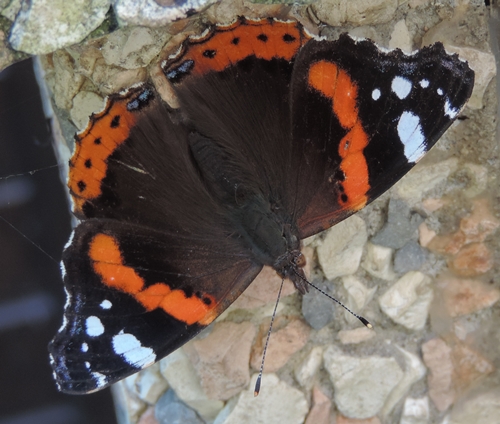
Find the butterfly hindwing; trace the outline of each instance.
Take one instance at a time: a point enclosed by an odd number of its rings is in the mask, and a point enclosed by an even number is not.
[[[65,309],[64,323],[49,347],[57,380],[63,391],[72,393],[87,392],[102,388],[155,362],[183,344],[212,322],[248,285],[262,268],[243,255],[238,255],[236,245],[213,242],[212,246],[195,239],[187,240],[165,232],[107,219],[91,219],[83,222],[77,228],[63,255],[62,268],[68,299]]]
[[[363,207],[384,192],[405,174],[435,143],[457,116],[471,94],[475,74],[458,56],[447,54],[439,42],[408,56],[398,49],[385,53],[368,40],[356,41],[345,34],[335,41],[311,40],[302,48],[296,60],[292,82],[294,156],[299,182],[297,194],[298,215],[301,237],[309,236],[331,226]]]

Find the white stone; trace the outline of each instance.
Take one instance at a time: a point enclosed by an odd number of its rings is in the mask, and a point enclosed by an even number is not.
[[[359,279],[351,275],[342,277],[343,285],[348,294],[348,298],[346,304],[347,307],[357,314],[359,314],[372,299],[377,289],[376,286],[370,289],[363,284]],[[353,323],[358,322],[357,318],[347,311],[343,311],[348,322]]]
[[[122,356],[126,362],[135,367],[139,368],[143,368],[154,363],[156,359],[156,355],[153,349],[149,347],[142,346],[141,342],[132,334],[121,332],[117,335],[113,336],[112,341],[113,349],[115,353]]]
[[[323,355],[323,348],[320,346],[315,346],[310,352],[304,360],[295,370],[295,376],[300,385],[305,388],[310,389],[314,382],[314,378],[322,363]]]
[[[356,216],[352,216],[330,229],[323,240],[319,245],[317,249],[318,260],[327,279],[331,280],[340,276],[352,274],[358,269],[364,246],[367,240],[366,224],[362,219]]]
[[[9,41],[14,49],[31,54],[46,54],[66,46],[80,42],[103,22],[111,4],[110,0],[73,0],[69,2],[65,0],[33,0],[24,2],[12,26]]]
[[[169,355],[160,362],[160,371],[163,376],[179,398],[189,406],[198,412],[203,417],[210,420],[215,418],[225,404],[222,401],[209,399],[207,395],[202,389],[199,378],[192,364],[181,347]]]
[[[159,371],[159,364],[156,364],[138,373],[138,374],[134,381],[133,389],[135,394],[142,400],[151,405],[155,405],[161,395],[168,389],[168,383],[162,376]]]
[[[364,260],[362,266],[368,273],[375,277],[388,281],[395,279],[396,275],[392,268],[392,256],[393,252],[391,248],[386,247],[369,243],[367,243],[367,252]]]
[[[71,119],[77,128],[80,130],[84,129],[88,125],[89,117],[93,112],[104,110],[104,99],[95,93],[87,91],[79,91],[73,99],[70,114]]]
[[[407,53],[411,53],[413,49],[412,48],[412,38],[410,35],[404,19],[402,19],[396,23],[393,30],[389,43],[389,48],[394,49],[398,48]]]
[[[426,323],[431,303],[433,299],[433,291],[431,285],[431,278],[422,273],[415,271],[410,271],[402,277],[379,298],[379,303],[382,310],[388,316],[395,322],[412,330],[419,330],[423,329]]]
[[[337,333],[338,338],[342,344],[357,344],[370,339],[376,336],[376,332],[372,329],[365,327],[360,327],[355,329],[349,330],[342,330]]]
[[[355,357],[344,354],[340,349],[331,344],[324,353],[324,363],[334,387],[334,397],[337,408],[346,417],[358,419],[366,419],[376,415],[380,412],[391,392],[403,378],[403,372],[394,358],[374,356],[366,357]]]
[[[405,399],[403,410],[399,424],[428,424],[430,421],[430,415],[429,398],[425,396],[421,398],[413,398],[409,397]]]
[[[124,380],[122,380],[111,386],[111,389],[118,418],[119,417],[126,417],[127,421],[124,422],[127,424],[138,422],[140,416],[146,407],[145,403],[137,397],[134,393],[130,391],[130,385],[129,378],[132,382],[134,375]]]
[[[469,424],[473,423],[488,424],[498,424],[500,415],[500,391],[498,387],[488,392],[485,392],[478,394],[471,398],[466,399],[454,406],[448,418],[447,424]]]
[[[448,178],[450,174],[456,171],[458,167],[458,160],[455,158],[451,158],[432,165],[422,166],[417,166],[395,185],[396,192],[402,200],[404,200],[411,206],[421,201],[427,192],[433,189],[439,184],[443,182]]]
[[[263,374],[260,395],[255,398],[254,391],[256,375],[253,375],[249,388],[241,393],[236,401],[228,402],[228,404],[215,420],[213,424],[256,424],[273,423],[302,424],[309,409],[307,401],[303,393],[280,380],[276,375],[272,374]]]
[[[401,352],[405,364],[403,377],[390,393],[381,411],[381,416],[385,418],[383,421],[388,421],[390,415],[394,408],[400,401],[403,397],[407,395],[411,386],[425,376],[426,372],[426,368],[418,356],[399,347],[396,348]]]
[[[179,4],[175,2],[168,2],[169,6],[162,6],[159,1],[151,0],[114,0],[114,10],[118,18],[130,25],[151,26],[163,26],[176,20],[185,18],[190,10],[197,10],[214,2],[216,0],[186,0]]]
[[[447,44],[445,47],[448,53],[457,53],[462,60],[466,60],[475,73],[474,85],[472,94],[466,105],[472,109],[482,109],[483,105],[483,96],[490,82],[497,72],[495,58],[493,54],[489,52],[485,52],[469,47],[460,47]]]
[[[109,65],[119,66],[126,69],[135,69],[146,66],[159,54],[163,45],[170,36],[167,31],[152,28],[138,27],[127,27],[114,32],[107,36],[101,50],[105,62]]]
[[[319,20],[333,26],[340,26],[345,23],[350,23],[358,25],[367,25],[387,22],[392,19],[398,5],[398,0],[321,0],[311,6]]]

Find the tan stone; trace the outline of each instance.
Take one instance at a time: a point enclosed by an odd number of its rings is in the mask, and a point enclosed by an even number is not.
[[[473,384],[485,376],[493,372],[494,368],[492,364],[478,352],[472,349],[463,343],[457,342],[453,347],[451,353],[451,359],[455,370],[454,379],[455,387],[458,392],[462,393]]]
[[[428,341],[422,345],[423,360],[427,367],[430,371],[428,375],[429,396],[436,407],[439,411],[445,411],[455,401],[455,390],[452,379],[453,375],[453,365],[451,357],[451,349],[441,338],[435,338]]]
[[[489,203],[488,199],[476,199],[473,203],[473,209],[472,214],[461,220],[460,229],[466,236],[466,243],[473,242],[483,242],[487,237],[495,232],[500,225],[500,221],[495,217],[492,214],[489,207]]]
[[[460,231],[455,233],[446,235],[439,235],[432,238],[429,242],[426,247],[430,250],[437,253],[444,254],[449,254],[453,255],[458,253],[460,249],[464,246],[465,242],[465,235]]]
[[[305,346],[310,336],[310,327],[300,320],[296,318],[283,328],[277,331],[272,333],[266,354],[265,371],[269,373],[275,372],[285,365],[291,356]],[[255,346],[252,353],[251,364],[255,370],[259,370],[262,360],[263,348],[267,334],[267,330],[261,332],[262,336],[259,343]],[[264,323],[263,328],[268,327]]]
[[[427,247],[431,240],[436,236],[436,232],[428,228],[424,221],[423,223],[421,223],[418,229],[419,233],[419,242],[422,247]]]
[[[141,416],[137,424],[159,424],[159,423],[155,416],[155,408],[153,407],[148,407],[144,413]]]
[[[351,330],[342,330],[338,332],[337,336],[342,344],[356,344],[370,339],[376,336],[376,332],[372,329],[365,327],[361,327]]]
[[[456,256],[449,263],[450,266],[456,274],[467,277],[479,275],[485,273],[491,269],[494,261],[490,250],[482,243],[472,243],[462,248]]]
[[[381,424],[381,422],[379,418],[375,416],[367,419],[359,419],[349,418],[342,415],[338,415],[337,417],[336,424]]]
[[[332,405],[330,399],[326,396],[322,392],[318,387],[314,387],[312,395],[312,399],[313,403],[312,407],[306,419],[305,424],[330,424],[330,419],[331,409]]]
[[[251,345],[256,332],[255,328],[249,321],[239,324],[231,322],[221,322],[216,324],[208,336],[200,340],[196,340],[184,346],[184,350],[190,359],[200,379],[201,386],[210,399],[227,400],[245,388],[250,380],[249,369],[249,362]]]
[[[473,313],[477,311],[491,306],[500,299],[500,291],[477,280],[469,280],[453,278],[447,278],[438,282],[438,285],[441,289],[446,308],[450,317],[455,317]]]

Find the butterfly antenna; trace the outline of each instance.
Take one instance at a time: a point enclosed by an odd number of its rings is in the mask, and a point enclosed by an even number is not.
[[[259,372],[256,382],[254,392],[254,397],[258,396],[260,390],[262,377],[264,366],[265,358],[272,329],[278,306],[281,295],[284,283],[284,279],[283,277],[280,287],[278,295],[272,316],[263,351],[263,355]]]
[[[371,323],[363,317],[357,314],[351,310],[336,298],[330,295],[309,281],[299,274],[300,273],[295,272],[295,274],[310,286],[312,287],[321,293],[341,306],[347,311],[355,317],[368,328],[372,329],[373,327]]]

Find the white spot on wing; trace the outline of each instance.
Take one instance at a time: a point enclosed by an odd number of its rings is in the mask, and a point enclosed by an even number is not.
[[[441,96],[442,94],[443,96],[443,90],[440,88],[437,89],[437,94]]]
[[[89,369],[90,369],[91,366],[89,362],[87,361],[84,363],[86,368]]]
[[[81,351],[83,352],[87,352],[88,350],[88,344],[84,342],[83,344],[82,342]]]
[[[404,153],[409,162],[417,162],[424,154],[426,150],[425,141],[419,117],[410,112],[406,111],[401,116],[398,123],[397,130],[401,141],[404,145]]]
[[[98,388],[100,388],[106,385],[107,384],[107,380],[106,376],[102,374],[97,372],[93,372],[92,375],[96,382],[97,389]]]
[[[448,99],[446,99],[444,107],[444,112],[450,119],[454,119],[458,114],[459,113],[459,109],[458,108],[454,108],[450,103]]]
[[[407,97],[411,91],[412,85],[411,81],[400,76],[396,76],[393,80],[391,86],[392,91],[396,94],[398,98],[403,99]]]
[[[64,289],[66,296],[66,301],[64,306],[64,310],[67,310],[69,307],[71,303],[71,295],[66,288],[65,286]]]
[[[427,88],[429,85],[429,81],[426,79],[422,79],[419,83],[422,88]]]
[[[373,100],[377,100],[379,99],[381,95],[381,91],[377,88],[372,91],[372,98]]]
[[[112,307],[112,303],[108,300],[103,300],[100,305],[101,308],[104,309],[110,309]]]
[[[139,340],[134,335],[126,333],[122,330],[119,334],[114,336],[112,342],[115,353],[122,356],[126,362],[135,367],[139,368],[143,368],[154,363],[156,359],[156,355],[152,349],[147,347],[142,346]]]
[[[63,281],[66,276],[66,270],[63,262],[61,259],[60,264],[61,275],[63,279]]]
[[[71,245],[73,241],[75,233],[75,231],[71,231],[73,232],[71,233],[69,239],[65,245],[64,248],[64,250],[68,249]]]
[[[86,319],[86,332],[89,336],[94,337],[101,336],[104,332],[104,327],[101,321],[98,317],[94,316],[91,316]]]

